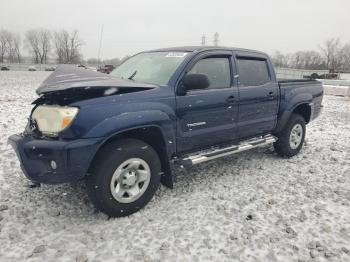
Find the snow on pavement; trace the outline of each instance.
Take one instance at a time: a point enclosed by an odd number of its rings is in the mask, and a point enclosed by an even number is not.
[[[30,103],[36,98],[35,90],[49,72],[13,72],[0,72],[0,261],[235,261],[350,261],[350,98],[325,97],[323,115],[307,127],[306,145],[299,155],[290,159],[279,158],[270,148],[263,148],[203,164],[188,170],[176,170],[177,181],[173,190],[161,187],[154,198],[144,209],[130,217],[111,219],[95,210],[85,194],[83,183],[75,186],[69,185],[30,187],[20,168],[16,155],[6,142],[9,135],[23,131],[31,107]]]

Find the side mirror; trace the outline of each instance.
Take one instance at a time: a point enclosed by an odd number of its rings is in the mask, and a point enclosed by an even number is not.
[[[201,89],[205,89],[209,87],[210,86],[210,82],[207,76],[203,74],[187,74],[182,80],[182,85],[179,91],[180,91],[180,94],[178,95],[183,95],[189,90]]]

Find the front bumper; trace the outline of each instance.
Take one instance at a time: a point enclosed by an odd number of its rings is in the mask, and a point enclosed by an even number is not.
[[[80,180],[86,175],[88,168],[94,156],[98,149],[102,139],[101,138],[83,139],[69,141],[65,141],[42,139],[36,138],[30,135],[11,135],[8,140],[14,149],[21,163],[21,167],[27,178],[34,182],[53,184],[73,182]],[[56,165],[56,169],[53,169],[51,165],[51,161],[55,161]]]

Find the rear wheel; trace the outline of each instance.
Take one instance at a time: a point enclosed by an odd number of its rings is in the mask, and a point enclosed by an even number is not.
[[[303,117],[297,114],[292,114],[285,128],[277,135],[278,139],[274,144],[275,151],[280,155],[287,157],[291,157],[299,153],[303,145],[305,137],[306,131],[306,125],[305,121]]]
[[[92,173],[87,179],[87,190],[90,198],[96,208],[110,216],[115,217],[127,216],[137,211],[142,208],[151,200],[159,185],[161,174],[161,166],[159,158],[155,150],[149,145],[140,140],[132,139],[123,139],[125,140],[115,141],[104,147],[98,155],[92,166]]]

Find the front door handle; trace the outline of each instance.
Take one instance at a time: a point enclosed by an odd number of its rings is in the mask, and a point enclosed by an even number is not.
[[[236,96],[231,95],[233,96],[229,96],[226,100],[227,103],[231,104],[236,102],[237,101],[235,97]]]
[[[273,100],[275,97],[275,92],[271,91],[265,96],[269,97],[267,98]]]

